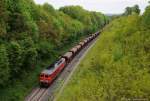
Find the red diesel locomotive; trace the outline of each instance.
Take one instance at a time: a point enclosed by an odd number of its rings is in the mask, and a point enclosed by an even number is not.
[[[62,54],[61,58],[52,65],[50,66],[46,69],[42,71],[39,78],[40,86],[45,87],[51,86],[50,85],[54,80],[66,66],[69,62],[70,63],[74,56],[76,56],[77,53],[83,48],[91,41],[95,38],[100,34],[100,32],[96,32],[96,33],[91,35],[84,40],[79,43],[79,44],[72,48],[67,52],[63,55]]]

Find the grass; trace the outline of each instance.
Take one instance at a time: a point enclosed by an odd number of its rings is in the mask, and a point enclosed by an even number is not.
[[[104,31],[99,38],[95,46],[91,49],[83,60],[80,64],[67,85],[64,89],[60,96],[58,97],[58,101],[125,101],[128,99],[132,100],[137,99],[141,99],[150,100],[150,88],[149,90],[150,84],[150,62],[149,64],[150,54],[149,49],[144,47],[149,47],[150,38],[149,33],[149,29],[143,30],[143,29],[140,23],[139,17],[135,15],[131,16],[123,17],[117,19],[111,22],[104,30]]]

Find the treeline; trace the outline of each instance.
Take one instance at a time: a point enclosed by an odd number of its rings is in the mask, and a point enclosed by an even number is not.
[[[150,57],[150,5],[145,10],[144,14],[140,15],[136,10],[132,13],[130,13],[125,16],[121,16],[114,20],[108,25],[104,29],[104,30],[96,44],[81,63],[79,67],[69,83],[65,88],[60,97],[58,101],[121,101],[132,100],[130,101],[137,100],[150,100],[150,61],[149,63]]]
[[[70,44],[79,39],[83,36],[85,36],[101,28],[108,23],[108,18],[104,15],[98,12],[90,12],[78,6],[74,6],[64,7],[59,10],[54,9],[50,4],[46,3],[43,5],[39,5],[35,4],[33,0],[0,0],[0,79],[0,88],[5,87],[11,84],[17,80],[21,80],[25,75],[30,76],[33,74],[28,75],[28,73],[31,73],[35,71],[37,62],[41,61],[41,62],[46,60],[53,61],[59,55],[59,51],[64,50],[65,46]]]
[[[141,11],[138,5],[133,5],[135,6],[127,7],[126,6],[124,13],[122,14],[112,15],[110,16],[111,20],[113,20],[120,17],[124,16],[135,15],[135,14],[139,15],[141,12]]]
[[[134,5],[133,7],[126,7],[126,9],[124,13],[122,14],[128,16],[129,15],[136,14],[140,14],[140,10],[138,5]]]

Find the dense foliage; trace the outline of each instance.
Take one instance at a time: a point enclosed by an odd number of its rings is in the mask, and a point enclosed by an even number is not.
[[[88,53],[88,54],[80,64],[78,69],[76,71],[71,80],[65,88],[63,92],[61,93],[58,101],[115,101],[138,100],[142,101],[143,100],[147,101],[150,100],[150,62],[150,24],[150,6],[148,6],[144,14],[140,16],[136,14],[134,14],[127,16],[123,16],[118,18],[113,21],[106,27],[101,35],[98,40],[95,46]]]
[[[55,10],[51,5],[46,3],[43,5],[39,5],[35,4],[33,0],[0,0],[0,78],[1,76],[0,85],[0,99],[5,95],[5,91],[11,94],[7,94],[5,101],[6,100],[12,100],[17,101],[15,100],[21,101],[23,95],[21,94],[26,92],[26,88],[31,88],[31,84],[35,83],[35,81],[38,77],[37,75],[40,71],[41,66],[45,67],[41,65],[48,61],[48,65],[53,61],[61,54],[66,50],[75,42],[81,38],[95,31],[103,26],[107,23],[108,20],[109,19],[102,14],[97,12],[89,12],[78,6],[76,7],[65,7],[73,11],[66,13],[61,10]],[[75,17],[73,17],[71,13],[74,13],[75,16],[82,16],[82,20]]]
[[[85,29],[90,32],[91,30],[95,30],[99,28],[102,28],[106,23],[107,25],[108,21],[106,17],[104,17],[106,16],[102,14],[97,12],[91,12],[85,11],[82,7],[78,6],[68,6],[66,7],[61,7],[60,10],[61,11],[65,13],[66,14],[67,14],[73,18],[78,20],[82,22],[83,22],[84,26],[85,24]],[[89,27],[92,26],[94,27]]]

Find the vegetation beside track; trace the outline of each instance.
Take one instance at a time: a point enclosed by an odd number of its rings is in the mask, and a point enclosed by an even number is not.
[[[134,12],[132,13],[127,11],[123,16],[118,17],[109,24],[104,30],[101,34],[96,44],[88,53],[84,60],[82,61],[64,90],[58,98],[58,101],[122,101],[138,99],[139,100],[150,100],[150,62],[150,10],[150,6],[148,6],[145,11],[143,15],[138,15],[139,13]]]

